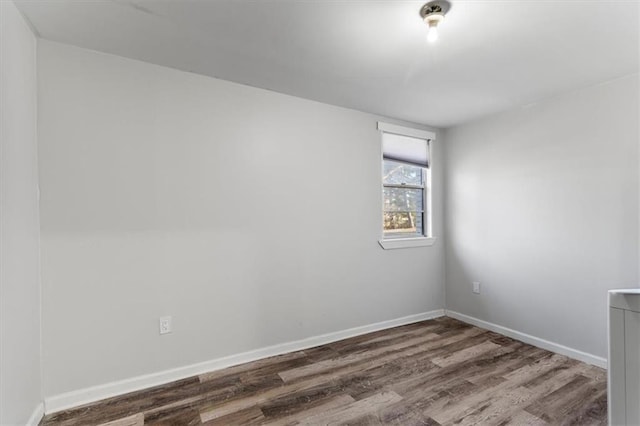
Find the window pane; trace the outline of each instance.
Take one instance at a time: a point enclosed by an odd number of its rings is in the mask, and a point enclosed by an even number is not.
[[[411,212],[384,212],[384,238],[391,238],[414,237],[423,235],[422,212],[413,211]]]
[[[423,209],[423,195],[424,191],[422,189],[406,188],[384,187],[383,190],[383,210],[386,212],[404,212],[417,211],[421,212]]]
[[[423,184],[422,177],[422,168],[420,167],[409,165],[388,160],[383,160],[383,184],[400,184],[421,185]]]

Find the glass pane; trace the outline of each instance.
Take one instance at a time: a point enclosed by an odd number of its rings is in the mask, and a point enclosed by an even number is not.
[[[423,184],[422,177],[422,168],[420,167],[409,165],[388,160],[383,160],[383,184],[398,184],[421,185]]]
[[[418,237],[423,235],[422,212],[413,211],[411,212],[384,212],[384,238]]]
[[[383,211],[388,212],[396,212],[423,211],[423,195],[424,191],[422,189],[406,188],[384,187],[383,190]]]

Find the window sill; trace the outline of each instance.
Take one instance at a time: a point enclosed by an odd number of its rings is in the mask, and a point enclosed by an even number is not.
[[[431,246],[435,243],[436,239],[435,237],[419,237],[417,238],[399,238],[393,239],[379,240],[379,243],[382,248],[386,250],[407,248],[420,247]]]

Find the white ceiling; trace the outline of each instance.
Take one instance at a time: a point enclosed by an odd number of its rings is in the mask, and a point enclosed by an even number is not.
[[[417,14],[423,2],[405,1],[328,0],[324,1],[262,0],[18,0],[18,6],[43,38],[49,39],[333,104],[434,126],[447,127],[484,115],[528,103],[566,91],[637,72],[639,68],[640,5],[638,1],[496,1],[455,1],[440,29],[440,39],[434,46],[426,42],[426,27]]]

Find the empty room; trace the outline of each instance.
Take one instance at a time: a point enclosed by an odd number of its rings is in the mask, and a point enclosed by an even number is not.
[[[0,0],[0,426],[284,425],[640,425],[640,1],[420,0]]]

